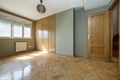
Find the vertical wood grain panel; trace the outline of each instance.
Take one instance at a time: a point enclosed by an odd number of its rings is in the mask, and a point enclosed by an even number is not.
[[[51,16],[37,21],[36,22],[36,30],[35,28],[36,32],[36,44],[37,50],[46,51],[50,52],[54,52],[55,48],[54,44],[55,46],[55,16]]]
[[[47,18],[43,20],[43,51],[48,51],[48,18]]]
[[[54,42],[56,41],[54,41],[55,37],[54,38],[55,30],[55,24],[53,24],[55,21],[55,17],[53,16],[52,15],[49,19],[49,51],[51,52],[55,50],[54,44],[55,46]]]

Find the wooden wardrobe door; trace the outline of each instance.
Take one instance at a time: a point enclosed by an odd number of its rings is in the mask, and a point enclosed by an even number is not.
[[[36,48],[37,50],[41,50],[42,52],[43,48],[43,30],[42,32],[43,29],[42,24],[43,26],[43,22],[42,21],[38,21],[37,20],[35,29],[36,39]]]
[[[48,37],[49,39],[48,32],[48,27],[49,29],[48,25],[49,27],[48,22],[48,18],[45,18],[43,21],[43,27],[42,25],[43,29],[42,32],[43,30],[43,51],[48,51]]]
[[[49,21],[49,52],[54,52],[55,50],[55,16],[50,16]]]

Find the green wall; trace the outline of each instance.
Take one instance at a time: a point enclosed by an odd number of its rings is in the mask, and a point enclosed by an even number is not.
[[[74,33],[73,29],[74,31],[73,25],[74,27],[73,18],[74,14],[73,11],[74,13],[73,9],[68,10],[57,14],[56,15],[56,53],[59,54],[63,54],[73,56],[74,54],[74,39],[73,38]]]
[[[84,9],[79,8],[75,8],[75,55],[87,57],[88,55],[88,15],[93,13],[103,11],[107,11],[108,10],[108,6],[103,6],[105,7],[102,7],[90,10],[86,11],[84,11]]]
[[[28,46],[27,51],[35,50],[35,44],[34,40],[35,42],[34,38],[35,40],[34,35],[34,23],[32,27],[33,27],[32,30],[33,28],[32,33],[32,39],[14,39],[10,38],[12,39],[8,38],[4,39],[0,39],[0,57],[5,56],[16,54],[17,54],[15,51],[15,42],[18,41],[26,41],[27,43],[27,48]],[[34,47],[29,47],[32,46]]]

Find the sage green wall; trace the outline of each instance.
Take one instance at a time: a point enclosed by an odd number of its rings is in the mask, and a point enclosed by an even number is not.
[[[73,56],[74,54],[74,41],[73,36],[74,34],[73,29],[74,31],[73,26],[74,26],[73,22],[73,18],[74,12],[73,14],[73,9],[68,10],[57,14],[56,15],[56,53],[59,54],[63,54]]]
[[[107,11],[108,10],[108,6],[103,6],[105,7],[102,7],[90,10],[86,11],[83,9],[79,8],[75,8],[75,55],[87,57],[88,55],[88,15],[96,12]]]
[[[33,27],[32,30],[33,28],[32,33],[32,39],[9,39],[11,38],[5,39],[1,39],[0,37],[0,57],[5,56],[16,54],[17,54],[15,51],[15,42],[18,41],[26,41],[27,43],[27,48],[28,46],[27,51],[35,50],[35,44],[34,40],[35,42],[34,38],[35,40],[34,35],[34,25],[33,23]],[[29,46],[34,46],[32,47]]]

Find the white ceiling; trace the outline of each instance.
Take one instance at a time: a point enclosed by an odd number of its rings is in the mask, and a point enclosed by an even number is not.
[[[87,10],[91,9],[96,8],[107,5],[109,4],[111,0],[84,0],[84,3],[85,7],[84,5],[85,10]]]
[[[71,8],[76,7],[82,7],[80,8],[84,7],[85,9],[86,10],[87,10],[103,6],[108,5],[111,0],[43,0],[43,4],[46,6],[47,12],[43,14],[37,12],[36,7],[40,0],[0,0],[0,8],[7,11],[14,13],[33,20],[37,20],[47,16],[55,14]]]

